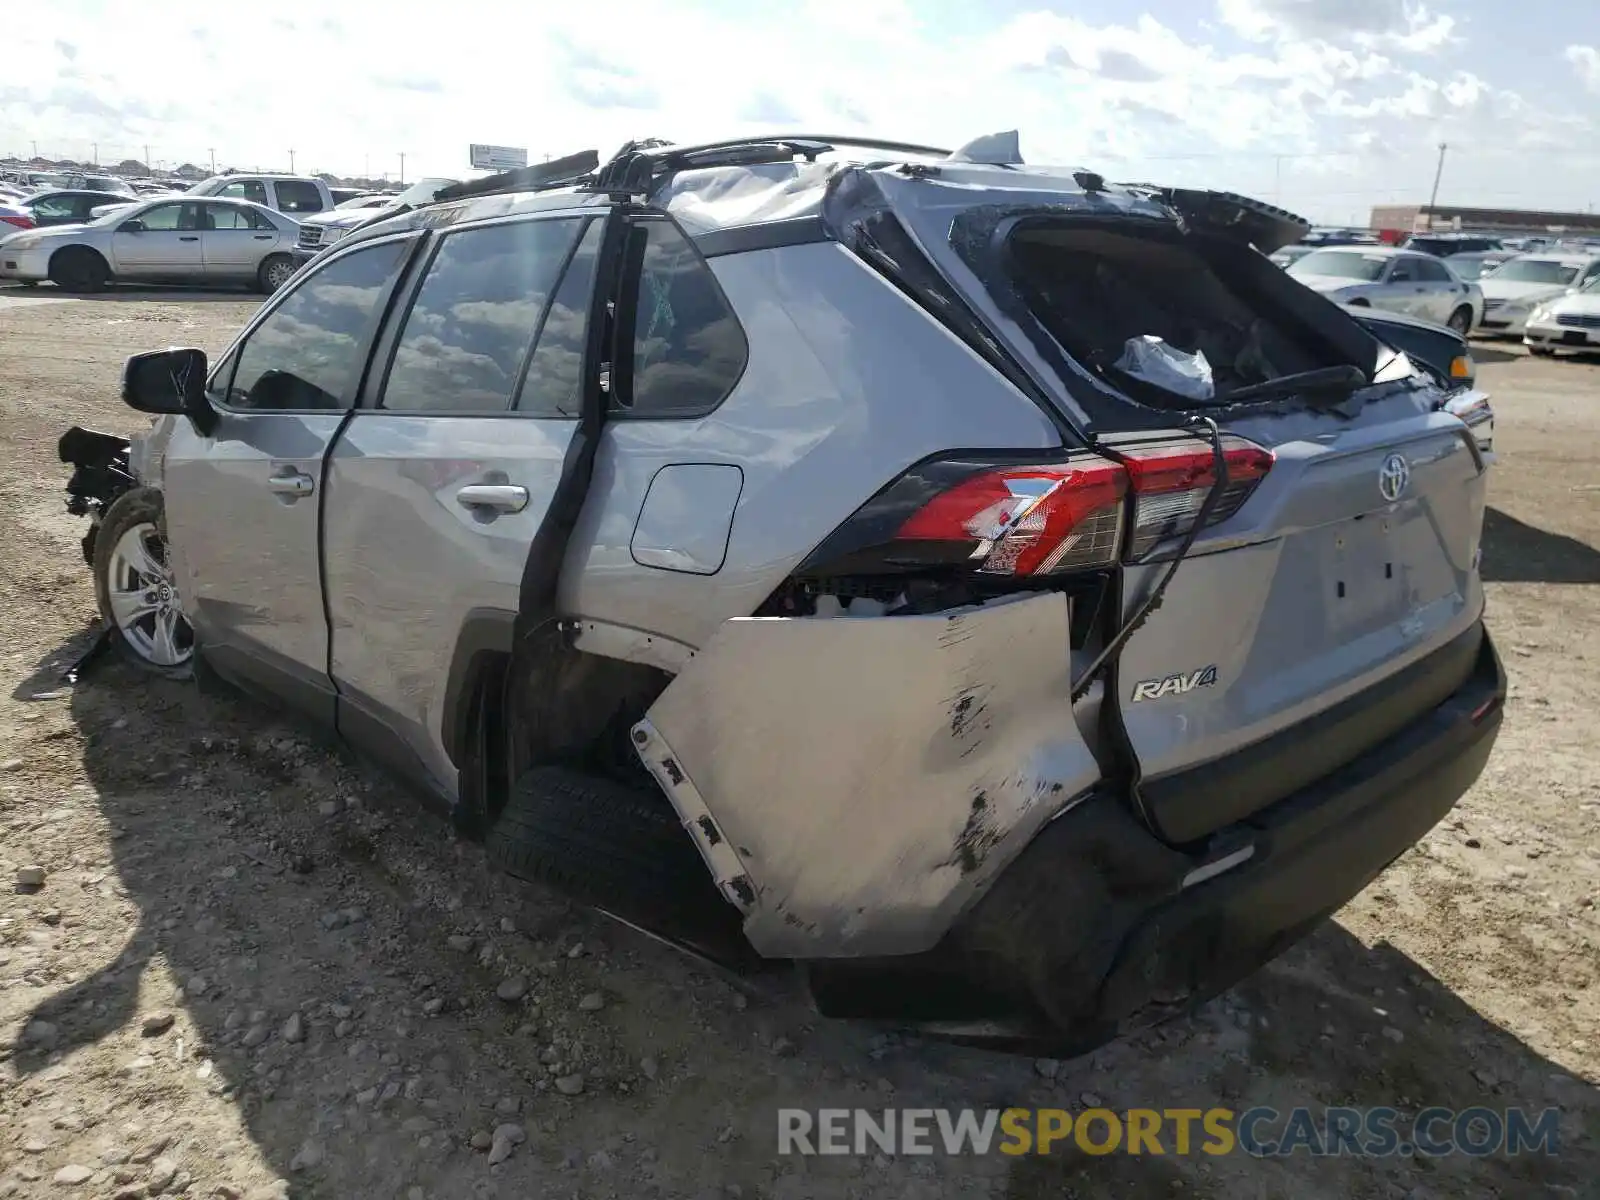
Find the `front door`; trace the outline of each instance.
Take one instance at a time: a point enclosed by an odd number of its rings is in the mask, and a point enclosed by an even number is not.
[[[1398,257],[1392,262],[1385,280],[1387,286],[1374,293],[1373,301],[1375,306],[1423,318],[1427,317],[1427,287],[1421,277],[1416,261],[1407,257]]]
[[[334,447],[328,466],[323,557],[341,733],[368,752],[421,773],[446,800],[457,795],[457,768],[447,747],[449,676],[464,631],[479,621],[514,619],[528,552],[555,491],[579,412],[588,317],[605,218],[590,210],[453,230],[440,237],[407,309],[402,302],[379,344],[367,393]]]
[[[112,238],[113,270],[118,277],[143,278],[201,275],[203,264],[200,230],[200,205],[195,202],[173,202],[156,205],[120,224]]]
[[[302,280],[253,324],[213,373],[208,387],[221,420],[205,437],[181,421],[165,454],[166,512],[180,595],[207,663],[244,686],[284,699],[331,722],[333,705],[327,670],[328,639],[318,559],[319,515],[326,453],[354,401],[384,299],[397,276],[412,241],[399,239],[366,246],[331,260]]]

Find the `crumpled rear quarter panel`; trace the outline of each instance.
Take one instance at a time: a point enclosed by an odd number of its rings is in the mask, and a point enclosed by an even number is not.
[[[737,618],[728,620],[652,706],[638,730],[642,756],[706,851],[707,829],[694,818],[701,800],[711,815],[721,856],[732,848],[751,887],[744,932],[764,956],[805,958],[913,953],[932,946],[964,908],[1050,819],[1096,782],[1098,766],[1075,725],[1070,700],[1069,601],[1052,592],[932,615],[879,618]]]

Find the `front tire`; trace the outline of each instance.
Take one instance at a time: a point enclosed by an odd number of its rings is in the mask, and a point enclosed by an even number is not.
[[[48,263],[51,281],[64,290],[77,293],[92,294],[103,291],[111,280],[111,271],[104,258],[95,251],[79,246],[71,246],[56,252]]]
[[[1472,313],[1469,307],[1461,307],[1451,314],[1447,322],[1447,326],[1464,338],[1469,335],[1472,325]]]
[[[93,572],[97,603],[119,655],[149,673],[173,679],[189,678],[193,670],[194,637],[174,585],[168,559],[162,494],[156,488],[138,487],[122,495],[106,511],[95,536]]]
[[[297,265],[292,257],[286,254],[274,254],[268,256],[259,266],[257,282],[260,291],[270,295],[286,284],[297,270]]]

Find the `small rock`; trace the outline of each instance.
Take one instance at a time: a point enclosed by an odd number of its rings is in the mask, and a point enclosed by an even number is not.
[[[447,946],[450,950],[461,953],[468,953],[475,947],[475,939],[467,935],[457,934],[449,936],[446,940]]]
[[[40,919],[43,923],[53,926],[59,925],[62,919],[62,912],[58,909],[51,909],[44,912],[40,915]]]
[[[18,888],[24,891],[36,891],[44,886],[47,874],[44,867],[36,865],[27,865],[16,869],[16,883]]]
[[[499,925],[503,933],[511,934],[516,932],[516,923],[510,916],[501,918]]]
[[[151,1163],[170,1143],[170,1137],[159,1135],[141,1146],[129,1156],[129,1161],[140,1164]]]
[[[344,927],[350,923],[345,913],[338,911],[330,911],[321,915],[319,919],[321,926],[326,930],[332,931]]]
[[[12,758],[0,762],[0,772],[12,772],[20,770],[24,766],[24,761],[20,758]]]
[[[142,1037],[156,1037],[168,1031],[174,1025],[175,1017],[170,1011],[157,1011],[146,1015],[143,1020],[141,1027]]]
[[[614,1159],[607,1151],[601,1150],[589,1155],[588,1166],[590,1170],[600,1172],[613,1170],[615,1164]]]
[[[230,1183],[220,1183],[213,1186],[209,1195],[217,1200],[242,1200],[243,1194],[241,1189]]]
[[[579,1010],[585,1012],[597,1012],[605,1006],[605,998],[601,992],[591,992],[582,997],[578,1005]]]
[[[120,1187],[111,1194],[111,1200],[142,1200],[147,1194],[145,1185],[137,1183],[130,1183],[126,1186]]]
[[[265,1043],[270,1035],[270,1031],[265,1023],[258,1023],[250,1026],[241,1038],[239,1043],[246,1048],[255,1048]]]
[[[376,1100],[378,1093],[377,1087],[370,1087],[357,1092],[354,1098],[357,1105],[363,1107],[371,1104]]]
[[[526,1131],[520,1124],[512,1123],[503,1123],[495,1128],[492,1136],[494,1140],[509,1140],[516,1144],[520,1144],[526,1140]]]
[[[574,1096],[583,1092],[585,1084],[584,1076],[577,1073],[555,1077],[555,1086],[562,1095]]]
[[[152,1195],[158,1195],[172,1183],[178,1172],[179,1164],[171,1158],[163,1157],[157,1159],[151,1164],[147,1182],[148,1189]]]
[[[301,1014],[297,1011],[289,1016],[282,1027],[281,1034],[284,1041],[291,1043],[297,1043],[303,1041],[305,1034],[304,1023]]]
[[[319,803],[318,808],[319,815],[325,818],[330,818],[338,814],[341,806],[337,800],[327,800]]]
[[[429,1016],[437,1016],[444,1010],[446,1003],[445,997],[435,997],[428,999],[423,1005],[423,1012]]]
[[[647,1079],[653,1081],[657,1078],[659,1071],[659,1065],[655,1057],[647,1056],[640,1060],[640,1071]]]
[[[1397,1028],[1392,1026],[1385,1026],[1381,1031],[1382,1036],[1394,1043],[1398,1044],[1404,1042],[1404,1032]]]
[[[770,1046],[771,1052],[778,1057],[794,1057],[797,1052],[797,1048],[794,1042],[787,1037],[779,1036],[773,1040]]]
[[[70,1164],[59,1169],[53,1177],[56,1184],[71,1186],[81,1185],[89,1180],[94,1174],[93,1170],[86,1166],[79,1164]]]
[[[290,1171],[299,1172],[316,1166],[322,1161],[323,1153],[322,1146],[313,1140],[306,1140],[290,1161]]]
[[[1047,1058],[1035,1059],[1034,1066],[1036,1073],[1046,1080],[1054,1080],[1059,1072],[1060,1064],[1058,1060]]]
[[[1475,837],[1469,837],[1464,840],[1464,845],[1469,848],[1477,849],[1482,847],[1481,840]]]
[[[514,1095],[500,1098],[496,1103],[495,1110],[498,1115],[513,1116],[520,1113],[522,1106],[522,1100]]]
[[[334,1032],[336,1037],[342,1039],[346,1037],[353,1029],[353,1023],[348,1020],[339,1020],[334,1027]]]
[[[1098,1108],[1103,1107],[1103,1099],[1096,1094],[1091,1092],[1085,1092],[1081,1094],[1080,1099],[1085,1108]]]
[[[502,981],[496,989],[496,994],[499,999],[507,1003],[514,1003],[523,998],[527,990],[526,980],[520,977],[514,976]]]
[[[569,960],[576,959],[582,957],[585,952],[585,948],[583,942],[577,942],[567,951],[566,956]]]
[[[435,1122],[430,1118],[423,1115],[418,1115],[406,1119],[402,1124],[402,1131],[409,1134],[419,1134],[429,1132],[434,1128]]]
[[[481,1152],[491,1148],[493,1141],[491,1133],[481,1129],[471,1135],[470,1144],[472,1148]]]

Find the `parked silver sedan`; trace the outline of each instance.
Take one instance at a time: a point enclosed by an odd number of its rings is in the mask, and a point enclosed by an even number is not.
[[[195,199],[160,198],[129,204],[86,224],[27,231],[0,240],[0,278],[32,283],[48,280],[71,292],[98,292],[111,283],[127,281],[220,284],[251,283],[264,292],[273,292],[292,276],[297,266],[289,252],[298,240],[298,225],[291,218],[250,202],[217,198]]]
[[[1482,319],[1484,304],[1478,285],[1460,280],[1443,260],[1428,254],[1382,246],[1343,246],[1313,251],[1286,267],[1288,274],[1339,303],[1385,309],[1446,325],[1465,337]]]

